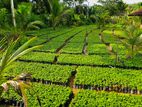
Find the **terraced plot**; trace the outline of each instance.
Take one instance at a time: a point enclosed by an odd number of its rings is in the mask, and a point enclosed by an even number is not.
[[[71,90],[68,88],[60,86],[50,85],[46,85],[34,83],[35,84],[32,84],[33,89],[26,90],[27,98],[28,102],[28,106],[31,107],[42,107],[40,106],[47,107],[53,107],[66,106],[67,102],[72,94],[71,95]],[[2,95],[4,99],[10,100],[14,98],[16,98],[16,100],[21,101],[22,101],[22,98],[12,90],[10,90],[10,95],[9,95],[6,93],[5,93]],[[20,105],[22,106],[22,104],[19,104]],[[13,102],[12,102],[13,104],[15,103]],[[38,98],[39,100],[36,99]],[[14,104],[17,105],[18,105],[18,104]]]
[[[102,88],[102,90],[108,90],[109,92],[109,88],[110,86],[111,90],[118,91],[123,91],[124,88],[127,88],[127,92],[132,90],[133,89],[137,90],[142,91],[141,77],[142,71],[140,70],[128,70],[124,69],[110,68],[104,68],[96,67],[98,68],[86,67],[79,67],[77,70],[76,78],[75,79],[75,83],[78,88],[81,87],[92,89]]]
[[[71,103],[70,107],[135,107],[133,106],[137,107],[141,107],[142,104],[141,99],[142,97],[141,96],[129,95],[119,94],[111,92],[112,93],[100,92],[92,91],[84,90],[86,91],[82,90],[81,90]]]
[[[28,32],[29,35],[36,35],[40,39],[31,45],[40,44],[44,46],[43,47],[21,57],[5,72],[5,76],[9,79],[13,78],[13,77],[22,73],[28,73],[32,74],[32,84],[30,89],[26,90],[26,94],[28,99],[28,103],[29,107],[62,107],[93,107],[97,106],[104,107],[126,107],[124,106],[133,107],[141,107],[142,97],[141,99],[142,89],[142,60],[140,60],[138,55],[131,59],[125,56],[126,51],[124,50],[126,49],[124,45],[117,41],[115,37],[111,35],[111,32],[105,31],[103,35],[106,41],[110,43],[114,50],[118,53],[119,61],[116,61],[116,56],[109,53],[106,45],[102,43],[99,37],[99,31],[96,27],[91,25],[92,26],[75,27],[70,29],[68,28],[58,28],[57,30],[47,29],[41,30],[34,32]],[[23,107],[23,102],[21,97],[12,90],[10,90],[10,94],[3,93],[3,102],[12,105],[19,107]]]

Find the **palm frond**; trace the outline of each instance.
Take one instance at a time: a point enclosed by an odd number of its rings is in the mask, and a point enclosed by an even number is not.
[[[23,73],[19,75],[14,78],[13,80],[20,80],[27,79],[31,79],[32,78],[30,73]]]
[[[53,25],[54,27],[58,25],[63,17],[65,15],[69,14],[73,14],[74,13],[72,9],[67,9],[63,11],[59,14],[59,15],[54,18],[54,21]]]
[[[27,102],[27,97],[25,92],[25,88],[26,89],[30,88],[30,83],[29,82],[25,82],[20,79],[27,78],[31,78],[31,75],[27,73],[23,74],[25,73],[23,73],[19,75],[12,80],[10,80],[4,83],[0,86],[0,97],[3,91],[7,92],[10,88],[11,87],[13,87],[16,93],[18,94],[23,98],[24,104],[25,107],[28,107]]]
[[[3,56],[0,63],[0,68],[1,66],[0,71],[2,71],[3,71],[5,67],[7,64],[8,58],[9,60],[10,55],[12,52],[16,43],[16,41],[12,42],[11,42],[8,47]],[[0,72],[0,73],[1,73],[2,72]]]
[[[28,47],[30,44],[31,43],[34,41],[35,41],[36,37],[34,37],[32,38],[21,46],[22,47],[18,48],[10,58],[11,59],[16,56]]]
[[[0,73],[8,66],[14,61],[23,55],[24,55],[37,48],[40,48],[42,46],[36,46],[29,48],[28,47],[34,40],[35,42],[36,37],[34,37],[32,38],[24,44],[14,52],[13,51],[16,44],[18,40],[15,41],[10,43],[9,47],[8,48],[2,58],[0,64]]]
[[[28,107],[28,104],[27,97],[25,92],[25,88],[29,87],[29,86],[22,82],[20,82],[19,85],[22,96],[24,102],[24,106],[27,107]]]
[[[0,46],[3,47],[1,46],[5,45],[6,39],[6,37],[3,37],[0,41]]]
[[[40,27],[44,26],[44,23],[41,21],[37,21],[39,20],[31,22],[27,25],[27,29],[40,29]]]

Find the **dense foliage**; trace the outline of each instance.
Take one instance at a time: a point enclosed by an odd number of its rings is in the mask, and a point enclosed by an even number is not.
[[[130,87],[128,88],[142,90],[141,83],[142,79],[141,81],[141,70],[131,70],[111,68],[99,68],[83,67],[79,67],[77,70],[77,76],[76,74],[75,84],[87,85],[94,86],[108,87],[107,86],[113,87],[117,86],[121,88],[126,87]]]
[[[40,105],[44,107],[44,106],[48,107],[46,106],[55,107],[64,106],[69,99],[69,97],[71,94],[71,90],[69,88],[65,88],[60,86],[50,85],[46,85],[34,83],[34,84],[31,85],[32,89],[31,87],[28,91],[27,89],[26,92],[28,103],[28,107],[40,107]],[[23,99],[11,89],[9,92],[11,94],[3,93],[4,94],[2,95],[4,99],[5,97],[5,99],[10,100],[14,98],[15,100],[20,101]],[[40,104],[39,102],[40,100]]]
[[[73,71],[75,71],[75,67],[67,66],[51,65],[44,64],[32,63],[16,62],[17,63],[13,64],[13,67],[12,65],[6,73],[5,71],[5,76],[9,77],[11,76],[15,76],[25,72],[27,72],[33,75],[32,76],[32,77],[38,79],[48,80],[53,82],[57,82],[68,83],[68,79],[69,79]]]
[[[81,90],[72,102],[70,106],[71,107],[81,107],[79,106],[88,107],[95,107],[93,106],[102,107],[102,106],[111,107],[121,106],[123,107],[127,106],[131,107],[135,106],[139,107],[137,106],[141,106],[142,102],[141,104],[141,96],[131,95],[125,95],[112,92],[109,93],[105,92],[87,91],[89,90]]]
[[[141,28],[142,18],[134,16],[128,16],[134,11],[142,7],[142,3],[132,4],[127,4],[120,0],[99,0],[95,5],[89,4],[88,0],[12,0],[0,0],[0,107],[8,104],[9,105],[24,107],[76,107],[85,106],[89,107],[100,106],[111,106],[109,107],[122,106],[137,107],[141,106],[142,82],[142,59],[142,30]],[[94,91],[85,90],[87,89],[93,90]],[[116,93],[107,91],[115,91]],[[99,92],[101,90],[105,91]]]

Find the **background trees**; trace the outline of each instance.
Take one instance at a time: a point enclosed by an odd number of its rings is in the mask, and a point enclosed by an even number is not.
[[[114,15],[119,15],[124,14],[125,11],[127,6],[122,0],[99,0],[98,2],[102,4],[105,9],[109,11],[109,13],[111,16]]]
[[[20,27],[25,29],[26,24],[37,20],[40,21],[42,21],[45,25],[54,27],[58,25],[65,25],[65,23],[66,23],[67,26],[74,25],[80,25],[96,23],[98,22],[98,18],[102,19],[102,16],[105,16],[107,14],[111,16],[114,15],[119,15],[124,14],[127,6],[122,0],[101,0],[97,1],[102,5],[98,5],[90,6],[89,5],[87,0],[44,0],[25,0],[17,1],[19,0],[14,0],[14,11],[16,15],[15,19],[19,25],[17,25],[18,27],[23,26],[25,26],[24,27]],[[12,15],[11,12],[11,7],[10,0],[1,0],[0,3],[0,8],[2,12],[0,16],[2,17],[2,15],[7,14],[7,16],[9,18],[3,18],[6,19],[4,20],[9,19],[7,25],[13,25],[10,23],[12,19],[9,17],[13,17],[8,15]],[[68,16],[68,17],[64,17],[64,21],[68,20],[68,18],[70,18],[70,23],[64,22],[58,17],[64,16]],[[70,9],[73,12],[69,11],[66,11]],[[99,12],[103,11],[102,15]],[[59,22],[63,22],[64,24],[61,23],[59,24]],[[84,4],[85,1],[88,4]],[[72,14],[70,13],[75,12]],[[5,13],[2,13],[4,12],[5,10]],[[99,15],[97,14],[100,14],[100,17]],[[98,8],[101,7],[103,8]],[[20,19],[21,17],[21,21]]]

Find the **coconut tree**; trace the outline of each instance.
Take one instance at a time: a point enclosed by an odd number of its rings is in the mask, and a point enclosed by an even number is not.
[[[61,6],[61,3],[60,5],[59,0],[48,0],[50,7],[51,13],[51,17],[50,17],[52,21],[52,25],[54,30],[55,28],[55,27],[57,24],[59,20],[59,17],[63,9]]]
[[[49,4],[50,4],[50,8],[51,12],[50,17],[52,24],[53,29],[55,30],[55,28],[59,23],[62,19],[64,15],[65,16],[68,14],[72,14],[72,9],[69,8],[65,9],[64,10],[64,5],[59,2],[59,0],[48,0]]]

